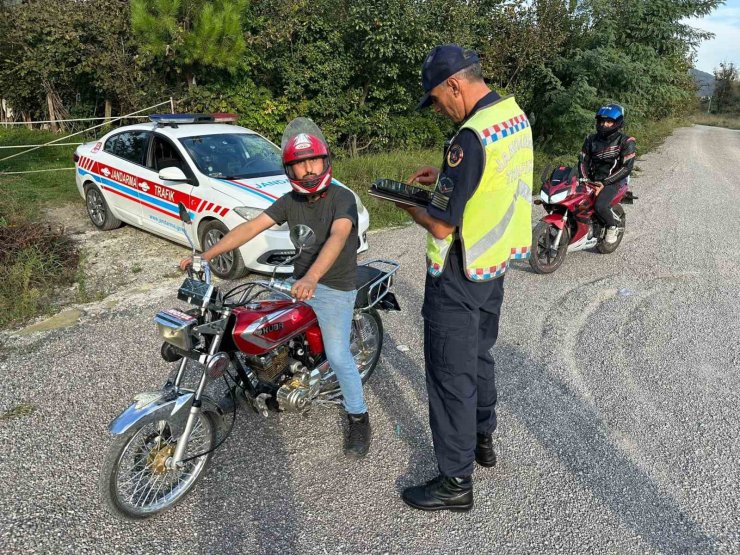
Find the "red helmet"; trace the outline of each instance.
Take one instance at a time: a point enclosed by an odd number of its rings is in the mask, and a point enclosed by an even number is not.
[[[314,135],[306,133],[300,133],[289,139],[283,148],[282,155],[284,170],[294,191],[300,194],[314,194],[327,188],[331,181],[331,161],[328,146],[323,140]],[[312,174],[300,179],[296,178],[293,167],[297,162],[314,158],[321,158],[323,162],[322,170],[316,175]]]

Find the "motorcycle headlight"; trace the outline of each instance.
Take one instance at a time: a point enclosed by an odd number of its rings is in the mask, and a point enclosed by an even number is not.
[[[555,204],[561,202],[568,196],[569,192],[570,191],[563,191],[561,192],[551,196],[550,198],[550,202],[551,204]]]
[[[193,317],[176,309],[169,309],[158,312],[154,319],[160,336],[165,341],[179,348],[184,351],[191,351],[193,344],[191,331],[198,321]]]
[[[548,203],[549,203],[549,198],[546,192],[545,191],[541,191],[540,193],[540,197],[543,202]]]
[[[242,206],[234,208],[234,210],[237,214],[246,220],[249,221],[255,218],[260,215],[263,211],[263,209],[253,207]]]

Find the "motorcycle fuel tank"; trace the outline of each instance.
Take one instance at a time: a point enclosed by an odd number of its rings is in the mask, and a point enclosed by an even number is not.
[[[253,303],[247,306],[234,309],[233,313],[236,319],[233,331],[233,340],[241,351],[249,355],[262,355],[285,343],[294,336],[317,324],[315,313],[307,304],[285,300],[279,301],[264,301]]]

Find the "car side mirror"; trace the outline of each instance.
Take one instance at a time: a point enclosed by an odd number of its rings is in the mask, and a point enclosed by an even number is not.
[[[297,249],[301,249],[314,245],[316,238],[314,231],[310,227],[300,224],[293,227],[290,233],[290,237],[291,241]]]
[[[179,215],[181,221],[186,224],[190,224],[191,222],[190,216],[187,209],[183,203],[179,201],[178,205]]]
[[[183,182],[188,182],[189,180],[181,169],[177,167],[173,166],[161,169],[158,176],[160,180],[164,181]]]

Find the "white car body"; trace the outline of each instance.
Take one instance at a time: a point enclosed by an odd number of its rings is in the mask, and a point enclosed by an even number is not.
[[[178,216],[178,203],[182,202],[190,211],[197,249],[202,250],[200,230],[203,224],[213,219],[220,221],[230,230],[247,220],[234,209],[247,207],[256,215],[292,189],[284,173],[266,176],[231,180],[207,175],[199,169],[181,139],[219,135],[249,134],[267,140],[250,130],[236,125],[217,123],[206,123],[169,125],[147,123],[122,127],[108,133],[98,141],[84,144],[77,148],[76,181],[79,192],[85,198],[85,186],[92,183],[99,188],[112,214],[121,221],[184,245],[188,244],[183,234],[183,225]],[[271,273],[279,261],[294,251],[286,225],[272,227],[239,248],[245,267],[254,272]],[[162,181],[153,162],[155,145],[158,147],[166,142],[175,148],[187,167],[182,169],[193,183]],[[148,150],[142,163],[137,163],[109,152],[108,141],[121,134],[130,132],[149,133]],[[369,214],[355,193],[358,209],[358,253],[368,249],[367,232],[369,225]],[[283,267],[280,272],[292,272],[292,267]],[[334,179],[333,184],[345,187]]]

